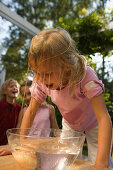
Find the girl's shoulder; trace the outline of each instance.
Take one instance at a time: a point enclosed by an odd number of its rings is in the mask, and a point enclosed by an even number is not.
[[[2,108],[6,107],[7,103],[5,100],[0,100],[0,108]]]
[[[0,108],[9,107],[11,105],[5,100],[1,100],[0,103]]]
[[[46,103],[47,104],[42,104],[41,107],[42,108],[50,109],[48,110],[51,112],[55,111],[54,110],[54,106],[50,104]]]
[[[90,67],[92,66],[87,65],[86,68],[86,76],[88,74],[89,76],[89,74],[93,76],[94,75],[96,75],[96,73],[93,68]]]
[[[86,74],[84,78],[81,82],[84,83],[86,83],[93,80],[98,80],[98,77],[95,71],[88,65],[87,64],[86,70]]]
[[[84,78],[80,83],[79,85],[80,89],[80,92],[84,94],[85,96],[89,98],[89,99],[93,97],[101,94],[104,93],[104,85],[101,80],[100,81],[95,71],[89,66],[87,66],[86,74]]]

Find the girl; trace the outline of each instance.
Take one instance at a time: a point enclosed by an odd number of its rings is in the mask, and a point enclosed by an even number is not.
[[[47,95],[51,97],[52,101],[57,105],[63,117],[63,128],[78,131],[85,131],[88,145],[88,149],[89,159],[95,162],[94,170],[108,170],[109,164],[109,158],[111,142],[111,135],[112,127],[111,120],[107,111],[104,100],[103,95],[104,91],[104,87],[102,83],[98,78],[96,74],[86,63],[85,57],[80,55],[75,48],[74,42],[68,33],[68,32],[62,29],[51,29],[43,31],[37,35],[32,39],[30,48],[29,53],[29,63],[31,68],[34,72],[34,86],[32,86],[31,94],[32,98],[31,99],[30,104],[23,119],[21,127],[22,129],[26,128],[31,127],[33,121],[36,114],[37,110],[43,102]],[[24,131],[20,132],[24,134]]]
[[[55,115],[55,112],[53,106],[45,104],[47,103],[45,101],[40,107],[36,114],[34,121],[32,125],[32,127],[33,129],[38,128],[53,128],[57,129],[58,127]],[[20,92],[23,98],[23,103],[27,106],[23,108],[21,112],[21,116],[20,114],[19,118],[20,119],[18,124],[17,127],[20,127],[20,123],[26,110],[29,105],[31,97],[30,88],[32,84],[32,81],[28,80],[26,81],[24,81],[20,87]]]
[[[1,101],[0,102],[0,145],[6,145],[8,143],[6,133],[7,129],[11,128],[15,128],[17,124],[18,120],[19,113],[21,109],[21,106],[16,103],[15,102],[16,98],[17,99],[19,92],[19,85],[17,81],[13,79],[8,79],[10,80],[6,80],[3,84],[0,91],[0,97]]]

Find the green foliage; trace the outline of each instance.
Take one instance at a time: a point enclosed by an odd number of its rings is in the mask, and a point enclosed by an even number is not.
[[[108,83],[109,82],[105,79],[104,81],[105,89],[104,97],[108,111],[111,117],[113,123],[113,81],[112,81]]]
[[[23,99],[21,95],[19,95],[18,100],[17,98],[16,103],[20,104],[21,106],[22,104]]]
[[[7,51],[5,55],[2,55],[2,62],[6,70],[6,79],[11,78],[13,78],[20,82],[21,80],[25,79],[25,73],[27,72],[28,66],[28,52],[29,46],[28,42],[30,41],[26,40],[30,38],[30,36],[26,34],[25,33],[25,32],[21,30],[19,33],[18,28],[15,27],[15,30],[11,28],[11,35],[10,33],[11,39],[6,38],[5,40],[4,47],[7,48]]]
[[[59,18],[59,22],[55,23],[54,26],[55,27],[63,27],[63,28],[68,30],[72,36],[76,43],[76,45],[79,50],[82,54],[87,55],[93,54],[97,52],[102,52],[108,50],[113,45],[113,41],[112,39],[113,35],[113,31],[105,29],[105,27],[107,24],[106,20],[108,20],[108,16],[107,15],[104,19],[103,15],[100,14],[95,11],[88,15],[80,18],[78,17],[74,19],[72,18]]]
[[[108,111],[108,113],[109,113],[113,123],[113,80],[111,81],[109,81],[109,77],[107,75],[108,79],[104,79],[103,82],[105,89],[104,97],[105,101]],[[100,73],[98,73],[99,70],[95,71],[97,72],[99,78],[100,78]]]

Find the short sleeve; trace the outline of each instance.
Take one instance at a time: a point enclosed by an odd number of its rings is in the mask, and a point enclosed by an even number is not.
[[[42,89],[41,85],[37,82],[38,83],[33,83],[31,87],[30,86],[31,97],[37,100],[38,102],[38,103],[42,104],[44,101],[47,95],[42,91]]]
[[[81,87],[81,91],[86,97],[90,99],[94,97],[94,96],[98,96],[102,94],[103,92],[104,94],[104,85],[101,80],[99,80],[95,72],[91,67],[87,66],[86,76],[85,77],[82,81],[80,85]]]

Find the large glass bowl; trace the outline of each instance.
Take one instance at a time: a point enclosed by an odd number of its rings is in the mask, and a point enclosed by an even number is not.
[[[15,159],[22,168],[28,170],[68,170],[71,165],[75,159],[76,159],[79,154],[84,142],[85,136],[84,134],[80,132],[70,131],[64,131],[60,129],[19,129],[15,128],[13,129],[8,129],[7,132],[7,136],[9,145],[11,149],[12,153]],[[26,135],[21,135],[24,133]]]

